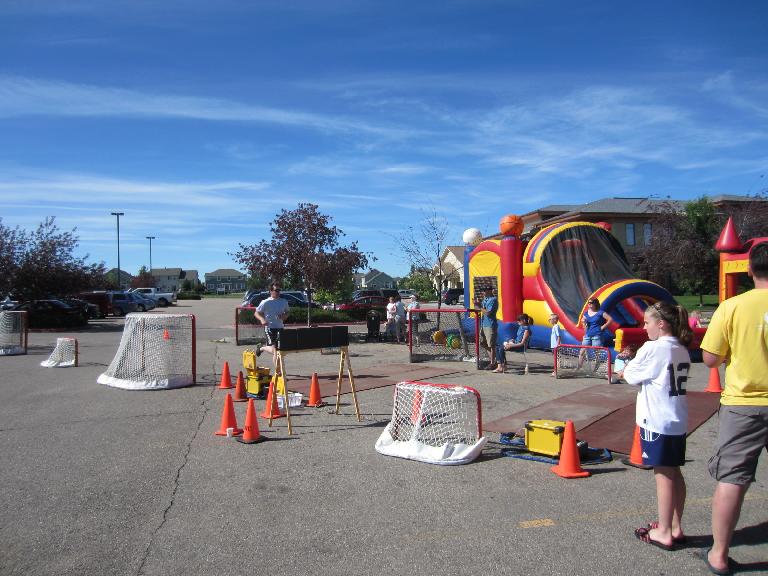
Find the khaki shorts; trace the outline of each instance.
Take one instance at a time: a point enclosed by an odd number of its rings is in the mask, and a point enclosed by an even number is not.
[[[497,327],[491,326],[482,326],[480,336],[480,344],[486,348],[495,349],[497,340]]]
[[[711,476],[718,481],[731,484],[746,485],[754,481],[759,456],[764,449],[768,449],[768,406],[729,406],[721,405],[719,412],[719,428],[715,454],[709,461],[708,468]]]

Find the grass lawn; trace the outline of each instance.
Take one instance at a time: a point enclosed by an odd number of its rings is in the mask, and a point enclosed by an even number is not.
[[[679,304],[683,305],[687,310],[700,309],[713,309],[717,307],[718,303],[718,296],[715,294],[703,296],[703,307],[699,308],[699,295],[675,295],[675,298]]]

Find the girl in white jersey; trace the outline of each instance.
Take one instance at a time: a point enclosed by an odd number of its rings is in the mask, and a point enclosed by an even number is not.
[[[644,327],[650,339],[638,351],[636,357],[625,366],[623,376],[627,383],[640,386],[636,408],[636,422],[640,429],[643,464],[653,467],[657,492],[658,520],[635,530],[636,537],[642,541],[666,550],[672,550],[685,539],[681,524],[686,496],[686,485],[679,466],[684,465],[688,410],[685,386],[690,366],[690,358],[687,347],[692,337],[686,310],[680,306],[665,302],[659,302],[645,309]]]

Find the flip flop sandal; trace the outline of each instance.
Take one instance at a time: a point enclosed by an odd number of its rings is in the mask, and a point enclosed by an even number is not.
[[[688,542],[687,536],[683,535],[678,537],[672,537],[674,544],[684,544]],[[653,521],[648,523],[647,527],[649,530],[658,528],[658,520]]]
[[[672,545],[667,545],[661,542],[655,540],[650,537],[648,528],[643,527],[637,528],[634,532],[635,536],[641,541],[648,544],[655,546],[662,549],[666,551],[672,551],[676,549],[674,541]]]
[[[728,568],[724,569],[718,569],[711,565],[708,559],[708,555],[712,548],[708,548],[701,551],[700,556],[704,562],[711,573],[720,576],[728,576],[734,573],[738,566],[738,564],[732,558],[728,557]]]

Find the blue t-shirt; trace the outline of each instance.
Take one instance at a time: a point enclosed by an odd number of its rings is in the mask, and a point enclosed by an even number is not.
[[[583,316],[583,321],[586,329],[585,336],[590,337],[600,336],[603,332],[601,327],[604,322],[603,312],[601,308],[595,315],[591,316],[586,312]]]
[[[483,299],[481,307],[484,311],[481,322],[481,326],[492,327],[497,325],[496,315],[498,307],[497,297],[490,296]]]
[[[524,336],[526,332],[530,332],[531,330],[530,326],[524,325],[519,325],[517,331],[514,342],[519,343],[523,341]]]
[[[552,326],[550,342],[551,348],[554,349],[558,345],[560,338],[560,328],[558,324]]]

